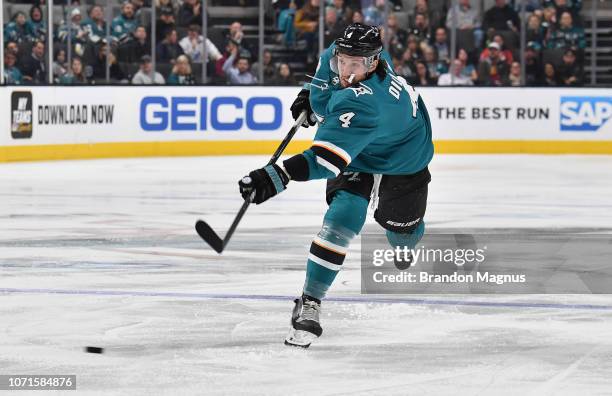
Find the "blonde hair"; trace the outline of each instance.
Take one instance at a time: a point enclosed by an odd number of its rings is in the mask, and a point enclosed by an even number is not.
[[[190,75],[192,74],[192,70],[189,58],[185,55],[180,55],[180,56],[176,58],[176,62],[174,66],[173,65],[172,73],[179,75],[179,70],[178,65],[180,62],[184,62],[187,64],[186,69],[186,75]]]

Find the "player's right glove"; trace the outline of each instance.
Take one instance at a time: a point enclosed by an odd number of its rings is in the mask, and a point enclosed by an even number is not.
[[[295,121],[300,115],[303,111],[307,111],[307,116],[303,126],[307,128],[316,124],[316,118],[310,104],[309,97],[310,91],[306,89],[302,89],[293,103],[290,108],[292,116]]]
[[[259,204],[265,201],[283,191],[286,187],[290,179],[283,169],[279,165],[274,164],[250,172],[248,176],[243,177],[239,182],[239,186],[240,192],[244,199],[249,199],[253,195],[252,203]]]

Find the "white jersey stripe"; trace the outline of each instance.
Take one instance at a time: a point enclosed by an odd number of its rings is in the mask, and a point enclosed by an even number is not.
[[[343,267],[340,265],[334,264],[320,258],[310,253],[308,257],[308,259],[316,263],[317,264],[336,272],[340,270]]]
[[[335,166],[326,160],[318,156],[316,156],[317,163],[318,163],[326,168],[330,171],[336,176],[340,175],[340,170]]]

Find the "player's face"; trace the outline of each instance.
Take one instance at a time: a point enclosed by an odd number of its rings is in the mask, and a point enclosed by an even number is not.
[[[341,54],[337,54],[337,60],[338,72],[341,85],[345,88],[351,85],[359,82],[365,79],[368,71],[368,68],[366,64],[366,57],[352,56]]]

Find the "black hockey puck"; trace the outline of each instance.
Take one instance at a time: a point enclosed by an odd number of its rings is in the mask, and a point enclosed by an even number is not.
[[[94,353],[101,354],[104,352],[104,348],[98,347],[88,346],[84,348],[87,353]]]

